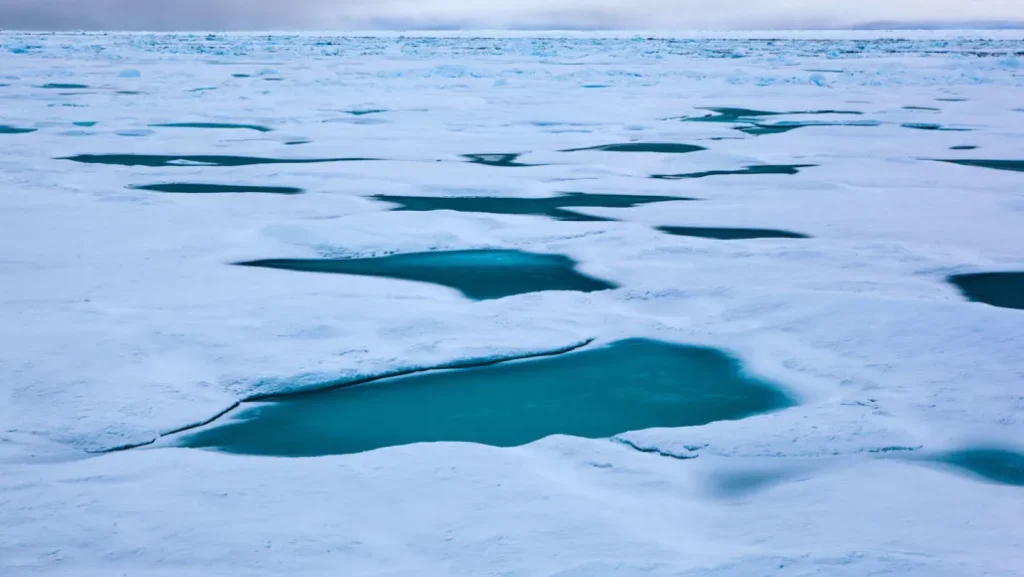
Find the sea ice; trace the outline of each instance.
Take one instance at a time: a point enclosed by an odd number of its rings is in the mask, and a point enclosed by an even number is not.
[[[1019,524],[1024,512],[1019,473],[1024,327],[1014,276],[1024,270],[1020,32],[546,33],[413,32],[368,34],[38,33],[4,31],[0,41],[0,575],[232,575],[782,576],[1021,576]],[[786,408],[689,422],[632,420],[605,430],[541,427],[500,447],[471,442],[365,443],[361,453],[290,459],[177,447],[184,428],[231,426],[239,403],[328,386],[415,372],[563,352],[633,338],[721,351],[757,378],[786,385]],[[513,266],[490,278],[487,295],[384,275],[320,274],[233,265],[240,262],[393,262],[403,255],[517,254],[516,264],[550,264],[577,285],[542,283],[525,292]],[[384,409],[366,426],[399,436]],[[765,234],[784,238],[708,239]]]

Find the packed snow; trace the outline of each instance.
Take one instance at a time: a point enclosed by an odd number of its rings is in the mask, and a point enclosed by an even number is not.
[[[1024,271],[1024,172],[936,160],[1024,160],[1024,34],[1004,31],[971,33],[523,34],[70,34],[0,33],[0,197],[0,573],[6,575],[312,575],[703,576],[1024,575],[1024,489],[945,466],[930,457],[969,446],[1024,450],[1024,311],[968,301],[946,277],[961,273]],[[465,443],[423,443],[313,459],[242,456],[175,446],[175,431],[219,417],[246,399],[409,370],[535,355],[638,337],[719,348],[738,358],[751,374],[782,385],[797,404],[782,411],[695,427],[625,431],[608,440],[554,436],[512,449]],[[474,302],[448,286],[365,276],[315,274],[232,265],[259,259],[363,257],[473,248],[567,255],[583,273],[619,287],[596,292],[544,291]],[[404,210],[374,195],[542,198],[570,192],[682,198],[621,207],[573,206],[570,211],[601,218],[570,220],[535,214]],[[713,239],[665,234],[658,227],[733,227],[790,231],[808,238]],[[304,189],[301,194],[159,192],[142,188],[171,182]],[[592,149],[629,142],[687,144],[706,148],[680,154]],[[724,122],[694,121],[715,107],[786,113]],[[167,156],[156,166],[96,163],[94,154]],[[216,165],[209,157],[297,160],[363,159],[334,162]],[[801,166],[780,175],[736,170],[766,165]],[[513,164],[472,162],[472,155],[517,155]],[[801,123],[800,127],[763,133],[738,128]]]

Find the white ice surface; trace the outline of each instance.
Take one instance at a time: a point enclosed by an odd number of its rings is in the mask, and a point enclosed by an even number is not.
[[[204,35],[0,35],[0,124],[40,129],[30,134],[0,135],[0,527],[0,574],[7,575],[785,575],[1022,575],[1024,492],[877,455],[887,446],[938,450],[969,441],[1021,446],[1024,435],[1024,312],[967,302],[943,278],[957,272],[1024,269],[1024,174],[932,162],[930,158],[1024,159],[1024,43],[1007,33],[987,37],[928,34],[884,40],[830,33],[827,40],[744,41],[735,39],[448,38]],[[444,442],[315,459],[238,457],[194,450],[151,448],[99,456],[90,452],[154,439],[163,432],[206,419],[246,396],[404,368],[557,349],[594,337],[601,343],[636,335],[724,348],[739,356],[750,371],[787,385],[801,404],[779,413],[701,427],[628,432],[622,438],[667,452],[698,452],[701,458],[679,461],[604,441],[555,437],[513,450]],[[599,293],[546,292],[473,303],[447,287],[374,278],[308,274],[228,266],[240,260],[490,247],[561,253],[577,260],[582,271],[623,286]],[[562,191],[679,195],[703,199],[619,209],[579,209],[617,222],[561,222],[540,217],[438,212],[398,212],[365,197],[376,194],[547,196]],[[722,124],[678,122],[704,105],[779,110],[855,109],[863,115],[767,118],[881,122],[879,126],[810,127],[753,138]],[[376,158],[380,161],[228,168],[193,166],[154,168],[78,164],[59,156],[126,153]],[[304,187],[306,195],[171,195],[126,189],[130,185],[186,181]],[[802,232],[814,238],[725,242],[660,234],[661,225],[768,227]],[[644,177],[762,164],[817,164],[796,174],[656,181]],[[709,151],[675,155],[557,151],[632,140],[700,144]],[[751,494],[721,496],[711,481],[747,469],[771,471],[776,481]],[[499,168],[461,162],[460,154],[508,152],[545,167]],[[150,124],[193,121],[267,124],[273,132],[152,128]],[[906,122],[931,122],[974,130],[943,133],[902,128]],[[44,90],[45,83],[81,83],[87,90]],[[384,113],[353,117],[352,109],[387,109]]]

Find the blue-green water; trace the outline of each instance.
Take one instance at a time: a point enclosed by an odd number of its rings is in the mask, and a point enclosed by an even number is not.
[[[32,128],[22,128],[6,125],[0,125],[0,134],[25,134],[34,132],[38,129]]]
[[[772,124],[754,123],[747,126],[739,126],[734,129],[747,134],[756,136],[785,133],[796,129],[808,127],[834,127],[838,126],[849,127],[875,127],[881,124],[876,121],[865,120],[863,121],[841,122],[811,121],[780,121]]]
[[[468,154],[462,155],[468,162],[490,166],[501,167],[519,167],[542,166],[537,164],[529,164],[517,162],[521,154],[515,153],[486,153],[484,154]]]
[[[941,454],[935,460],[940,463],[952,466],[989,481],[997,483],[1018,486],[1024,486],[1024,455],[1013,451],[995,448],[968,448]]]
[[[565,209],[573,207],[590,207],[627,208],[645,204],[659,202],[695,200],[691,198],[662,196],[605,194],[566,193],[554,197],[536,198],[484,197],[438,197],[375,195],[372,199],[401,205],[393,210],[409,211],[423,211],[446,210],[499,214],[535,215],[546,216],[564,221],[607,221],[611,219],[583,214]]]
[[[811,126],[811,123],[791,123],[789,124],[755,124],[748,126],[735,127],[735,129],[744,133],[756,136],[785,133],[802,127]]]
[[[300,164],[374,160],[369,158],[295,158],[291,159],[259,157],[216,155],[159,155],[137,154],[82,154],[59,159],[89,164],[105,164],[112,165],[158,167],[187,166],[242,166],[266,164]]]
[[[238,265],[279,269],[293,271],[374,276],[444,285],[460,291],[467,297],[476,300],[495,299],[522,293],[555,290],[590,292],[617,288],[613,283],[581,274],[575,268],[576,262],[564,255],[531,253],[513,250],[463,250],[410,253],[368,258],[338,259],[277,259],[243,262]]]
[[[707,110],[713,113],[701,116],[689,117],[683,117],[682,120],[692,122],[714,122],[733,123],[749,121],[754,118],[781,115],[786,113],[782,112],[730,107],[704,107],[700,110]]]
[[[266,126],[251,124],[218,123],[210,122],[176,122],[174,123],[167,123],[151,124],[150,127],[185,128],[210,129],[237,129],[250,130],[262,132],[269,132],[274,130]]]
[[[707,150],[706,148],[701,146],[678,143],[655,143],[631,142],[627,143],[609,144],[582,148],[566,149],[561,152],[595,151],[618,152],[637,152],[671,154],[683,154]]]
[[[828,115],[832,114],[851,115],[862,115],[860,111],[838,110],[822,110],[790,111],[784,112],[728,107],[705,107],[701,110],[709,110],[712,114],[695,117],[685,117],[680,119],[689,122],[747,123],[753,122],[759,118],[786,115]]]
[[[956,286],[967,299],[1000,307],[1018,309],[1024,309],[1024,272],[990,272],[956,275],[950,276],[948,280]]]
[[[987,168],[992,169],[1009,171],[1024,172],[1024,160],[1001,160],[979,159],[934,159],[940,162],[944,162],[966,166]]]
[[[72,90],[79,89],[87,89],[90,87],[88,85],[73,83],[48,83],[43,85],[37,86],[37,88],[50,89]]]
[[[811,164],[801,164],[797,165],[760,165],[748,166],[741,169],[733,170],[717,170],[677,174],[659,174],[651,175],[650,178],[671,180],[678,179],[694,179],[718,176],[741,175],[793,175],[798,174],[800,169],[818,166]]]
[[[633,338],[601,347],[555,356],[466,369],[429,372],[353,386],[277,398],[275,402],[248,404],[221,424],[184,436],[181,446],[214,449],[234,453],[294,457],[345,454],[419,442],[464,441],[504,447],[521,445],[556,433],[596,439],[645,428],[695,426],[715,421],[737,419],[794,405],[793,401],[775,385],[745,374],[738,361],[718,350]]]
[[[800,233],[775,229],[737,228],[693,227],[663,226],[656,229],[672,235],[725,240],[735,240],[769,238],[779,238],[802,239],[809,237]]]
[[[970,129],[964,128],[951,128],[935,123],[902,123],[901,127],[921,130],[940,131],[944,131],[963,132],[970,131]]]
[[[688,122],[704,122],[738,124],[733,129],[755,136],[785,133],[800,128],[811,126],[878,126],[878,122],[871,121],[849,122],[819,121],[782,121],[766,124],[767,119],[785,115],[862,115],[860,111],[842,110],[819,110],[787,111],[783,112],[729,107],[705,107],[712,113],[702,116],[684,117],[680,120]]]
[[[246,193],[289,194],[299,194],[303,192],[302,188],[288,187],[239,185],[229,185],[194,183],[163,183],[165,184],[140,185],[128,187],[133,189],[169,193],[207,194],[230,193]]]

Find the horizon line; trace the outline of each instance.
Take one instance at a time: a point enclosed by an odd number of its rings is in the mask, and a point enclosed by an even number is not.
[[[998,26],[887,26],[859,25],[843,27],[718,27],[696,28],[636,28],[592,27],[488,27],[484,28],[439,26],[433,27],[410,27],[294,28],[190,28],[165,29],[145,28],[7,28],[0,26],[0,34],[9,32],[50,34],[67,33],[95,34],[110,33],[140,33],[163,34],[189,33],[230,34],[337,34],[341,35],[360,34],[431,33],[564,33],[583,34],[587,33],[654,34],[662,35],[684,33],[731,33],[770,32],[777,33],[836,32],[1003,32],[1024,31],[1024,22]]]

